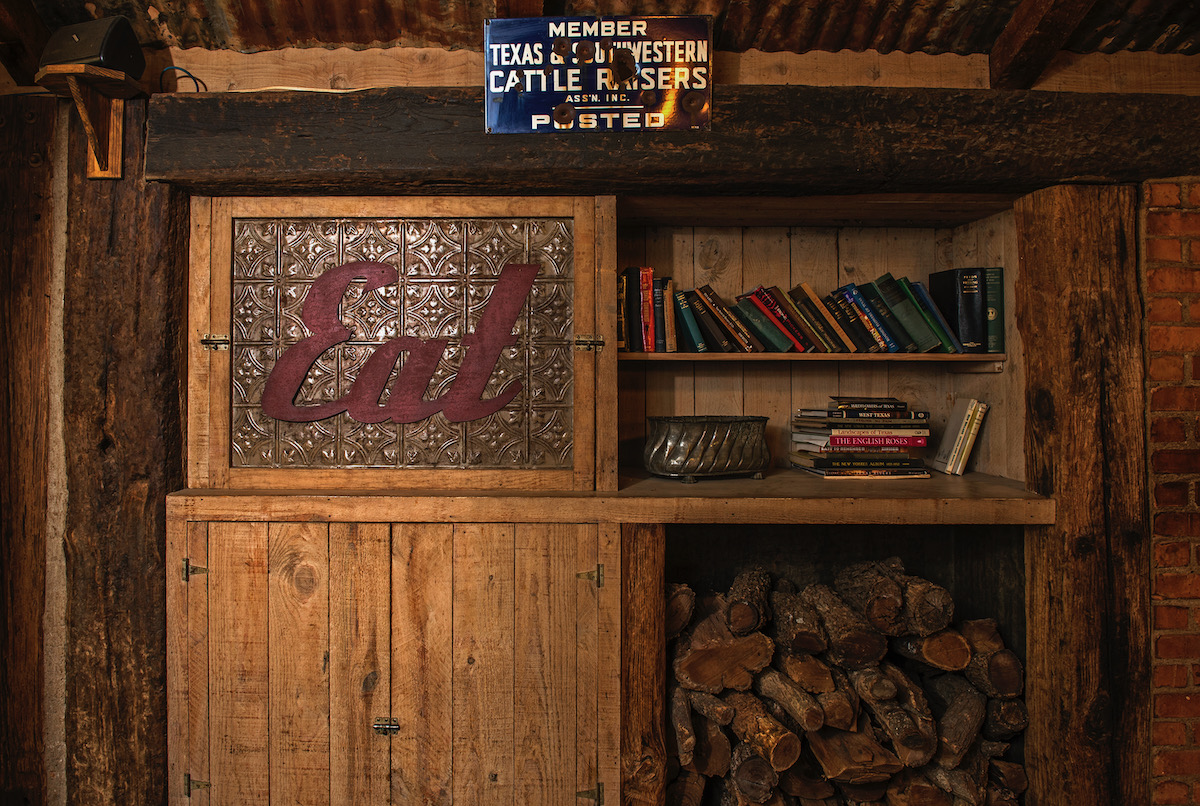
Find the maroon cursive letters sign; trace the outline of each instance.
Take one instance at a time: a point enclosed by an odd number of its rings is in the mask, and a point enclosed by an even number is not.
[[[285,350],[268,376],[262,396],[262,412],[278,420],[301,423],[318,421],[346,412],[349,417],[362,423],[415,423],[441,411],[450,423],[480,420],[505,408],[524,388],[520,381],[511,381],[493,398],[482,397],[503,350],[515,343],[514,326],[540,268],[530,264],[505,264],[475,330],[462,338],[465,357],[448,391],[429,401],[424,396],[448,343],[447,339],[421,339],[407,335],[394,338],[379,346],[367,360],[343,398],[311,405],[296,405],[295,400],[311,368],[325,351],[350,339],[352,332],[340,322],[339,306],[351,282],[364,281],[364,292],[395,284],[399,280],[396,267],[372,261],[357,261],[331,268],[314,281],[303,306],[301,318],[311,335]],[[401,366],[386,402],[380,402],[398,360]]]

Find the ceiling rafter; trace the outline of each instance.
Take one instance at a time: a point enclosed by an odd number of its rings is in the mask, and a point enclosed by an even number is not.
[[[30,0],[6,0],[0,3],[0,63],[18,85],[26,86],[33,85],[41,56],[50,33],[38,14]]]
[[[989,56],[991,84],[992,89],[1030,89],[1074,32],[1096,4],[1097,0],[1024,0],[1012,15],[1008,24],[997,38]]]

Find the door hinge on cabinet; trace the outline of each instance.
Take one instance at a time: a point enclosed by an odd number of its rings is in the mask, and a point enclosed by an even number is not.
[[[211,787],[210,782],[197,780],[192,778],[189,773],[184,773],[185,792],[185,796],[189,798],[192,796],[192,792],[197,789],[206,789]]]
[[[604,338],[596,334],[578,334],[575,338],[575,350],[589,351],[594,350],[599,353],[605,345]]]
[[[604,587],[604,564],[598,564],[594,570],[577,573],[577,578],[592,580],[596,582],[597,587]]]
[[[576,797],[581,798],[595,800],[599,806],[603,806],[604,800],[604,786],[602,782],[598,782],[596,789],[591,790],[579,791],[576,793]]]
[[[378,734],[384,736],[397,735],[400,731],[400,725],[398,719],[390,717],[384,718],[376,718],[373,723],[372,728]]]
[[[182,578],[184,582],[190,581],[190,576],[209,573],[206,567],[191,565],[188,558],[184,558],[182,570]]]
[[[200,340],[201,346],[205,349],[216,351],[221,350],[228,350],[231,342],[230,336],[223,334],[205,334]]]

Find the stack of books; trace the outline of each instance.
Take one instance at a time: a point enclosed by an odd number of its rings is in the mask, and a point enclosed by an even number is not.
[[[929,433],[929,412],[912,410],[905,401],[892,397],[867,397],[833,396],[826,409],[799,409],[792,417],[792,439],[789,459],[793,468],[829,479],[853,478],[872,479],[930,478],[923,461]]]
[[[756,286],[731,299],[724,299],[707,284],[688,290],[677,287],[671,277],[656,276],[653,267],[635,266],[618,275],[618,349],[631,352],[798,352],[802,353],[943,352],[1003,351],[1003,277],[1000,269],[965,269],[934,273],[930,279],[937,282],[937,294],[918,281],[885,273],[872,282],[846,284],[821,297],[805,281],[788,291],[778,286]],[[959,334],[968,333],[970,341],[966,347]]]

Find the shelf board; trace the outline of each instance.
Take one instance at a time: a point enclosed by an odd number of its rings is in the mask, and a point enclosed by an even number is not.
[[[897,481],[826,480],[791,470],[773,470],[763,479],[706,479],[693,484],[653,477],[633,469],[621,473],[619,492],[420,490],[321,492],[312,491],[268,492],[192,489],[168,496],[168,515],[186,520],[373,522],[664,523],[979,524],[1037,525],[1054,523],[1055,501],[1027,491],[1022,483],[976,473],[960,477],[934,473],[932,478]]]
[[[972,364],[1003,363],[1008,359],[1005,353],[981,353],[959,354],[937,353],[783,353],[773,352],[751,353],[731,353],[717,352],[695,353],[688,352],[658,353],[630,352],[618,351],[618,361],[676,362],[680,361],[699,362],[742,362],[746,361],[797,362],[813,361],[822,362],[884,362]]]

